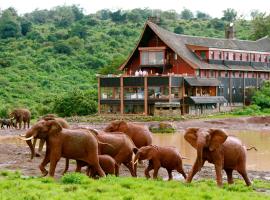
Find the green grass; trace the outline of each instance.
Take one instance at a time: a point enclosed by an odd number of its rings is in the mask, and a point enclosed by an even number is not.
[[[160,134],[174,133],[176,132],[176,129],[172,128],[150,128],[150,131],[153,133],[162,133]]]
[[[255,181],[253,187],[246,187],[242,181],[237,181],[237,183],[229,186],[225,184],[223,188],[218,188],[214,180],[209,180],[195,181],[191,184],[186,184],[179,181],[170,181],[170,182],[159,180],[155,181],[142,178],[118,177],[108,177],[97,180],[91,179],[82,174],[74,174],[76,173],[67,174],[59,180],[55,180],[50,178],[39,178],[23,176],[17,172],[0,172],[0,199],[5,200],[9,199],[24,200],[48,199],[52,200],[69,199],[78,199],[82,200],[95,199],[121,199],[125,200],[130,199],[143,199],[147,200],[152,199],[162,200],[167,199],[187,199],[191,200],[206,199],[227,199],[231,200],[238,199],[270,199],[270,196],[265,193],[258,192],[253,188],[270,188],[270,182]]]

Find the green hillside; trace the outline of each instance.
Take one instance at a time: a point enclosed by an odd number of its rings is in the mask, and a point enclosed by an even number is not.
[[[63,6],[48,10],[36,10],[20,17],[13,8],[3,10],[0,14],[0,71],[1,75],[0,80],[0,116],[4,116],[14,107],[29,107],[35,116],[41,115],[50,112],[56,112],[62,115],[83,115],[96,112],[97,86],[95,74],[100,73],[115,73],[117,68],[126,58],[133,48],[139,37],[143,26],[148,17],[152,15],[152,10],[144,9],[136,9],[129,11],[116,11],[102,10],[90,15],[85,15],[80,8],[73,6]],[[227,11],[222,19],[212,18],[203,12],[193,16],[188,13],[178,13],[170,11],[163,12],[156,10],[161,19],[160,24],[165,28],[178,33],[201,36],[224,37],[224,28],[230,20],[234,20],[233,12]],[[261,31],[256,30],[261,28],[256,20],[260,22],[259,17],[269,21],[269,17],[256,12],[256,15],[252,21],[236,18],[235,22],[238,39],[255,39],[262,36],[258,34],[269,34],[269,27]]]

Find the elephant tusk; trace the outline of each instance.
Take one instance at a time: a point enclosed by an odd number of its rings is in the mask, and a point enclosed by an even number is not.
[[[134,163],[134,165],[138,163],[138,161],[137,159]]]
[[[18,135],[21,137],[26,137],[26,134],[23,135],[23,134]]]
[[[34,138],[32,135],[31,137],[27,138],[19,138],[22,140],[26,141],[30,140]]]

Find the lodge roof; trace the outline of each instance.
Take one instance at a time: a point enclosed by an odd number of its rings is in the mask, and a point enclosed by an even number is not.
[[[210,64],[202,60],[191,51],[187,46],[188,45],[202,46],[202,47],[223,49],[234,50],[252,51],[265,52],[270,52],[270,41],[269,37],[265,37],[255,41],[232,39],[212,38],[193,36],[178,34],[166,30],[150,21],[147,21],[140,39],[141,40],[146,29],[148,27],[170,48],[175,52],[192,67],[195,69],[206,69],[229,70],[235,70],[228,66],[220,64]],[[128,59],[119,69],[123,69],[138,47],[140,42],[138,42],[136,47]],[[253,71],[270,71],[270,69],[264,68],[252,68]]]
[[[188,98],[188,102],[194,104],[209,104],[222,103],[226,103],[227,101],[224,96],[191,96],[189,97]]]

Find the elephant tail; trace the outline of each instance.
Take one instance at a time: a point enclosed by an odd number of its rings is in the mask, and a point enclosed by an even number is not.
[[[255,151],[259,151],[258,150],[256,147],[252,146],[252,147],[245,149],[248,151],[254,149]]]

